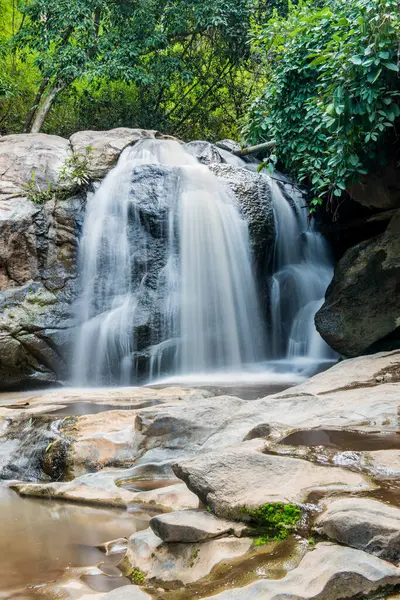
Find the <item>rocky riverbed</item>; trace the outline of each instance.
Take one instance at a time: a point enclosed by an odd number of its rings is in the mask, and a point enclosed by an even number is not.
[[[84,525],[99,546],[99,530],[105,513],[114,515],[115,541],[101,532],[103,560],[98,557],[77,565],[67,557],[55,574],[54,569],[43,570],[43,577],[19,575],[21,567],[15,567],[15,587],[0,582],[0,597],[143,599],[188,600],[192,598],[220,598],[245,600],[282,598],[330,600],[358,597],[389,597],[400,589],[400,441],[399,418],[400,388],[400,351],[394,351],[346,360],[301,384],[269,396],[248,400],[235,396],[215,395],[214,390],[181,388],[127,388],[123,390],[56,391],[31,394],[11,394],[8,405],[4,395],[0,412],[0,466],[4,486],[9,486],[8,495],[17,493],[29,503],[31,519],[42,519],[43,510],[60,502],[74,510],[75,523],[80,508],[91,513]],[[76,404],[97,407],[91,414],[76,414]],[[53,521],[60,546],[65,545],[61,528]],[[33,544],[28,534],[24,540],[16,536],[24,546]],[[8,523],[7,535],[12,543],[12,528]],[[11,560],[4,551],[3,568]],[[12,518],[5,507],[2,518]],[[88,533],[87,544],[94,544]]]

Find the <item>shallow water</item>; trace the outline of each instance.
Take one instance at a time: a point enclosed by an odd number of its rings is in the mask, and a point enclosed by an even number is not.
[[[95,547],[100,544],[119,537],[126,537],[138,530],[146,528],[148,520],[145,515],[138,513],[134,515],[125,511],[91,507],[40,499],[22,498],[5,486],[0,486],[0,508],[1,520],[0,543],[0,598],[8,598],[14,593],[25,591],[28,586],[39,586],[47,582],[60,580],[68,568],[98,565],[106,560],[104,554]],[[90,579],[84,582],[93,589],[108,587],[114,588],[128,581],[119,578],[97,575],[94,581]]]
[[[365,432],[345,430],[314,429],[316,430],[304,430],[295,432],[284,438],[281,442],[282,444],[296,446],[321,446],[348,451],[370,451],[400,449],[400,433],[394,432]]]

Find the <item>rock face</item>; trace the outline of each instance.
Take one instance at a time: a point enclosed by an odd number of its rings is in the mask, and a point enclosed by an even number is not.
[[[323,543],[317,545],[316,549],[306,555],[297,568],[290,572],[282,580],[262,580],[240,589],[231,590],[212,596],[213,600],[280,600],[285,597],[294,600],[334,600],[366,595],[383,588],[388,585],[394,586],[400,583],[400,570],[387,562],[357,550]]]
[[[338,542],[364,551],[395,563],[400,561],[400,509],[386,505],[380,502],[364,498],[343,498],[328,502],[326,511],[317,519],[316,528],[318,532]]]
[[[176,463],[173,468],[176,475],[185,481],[190,490],[197,494],[203,503],[210,506],[219,517],[243,520],[246,516],[246,509],[255,509],[267,503],[277,503],[302,505],[306,503],[310,494],[317,491],[327,494],[339,491],[361,491],[371,489],[372,485],[364,476],[339,468],[318,466],[300,459],[262,454],[263,444],[260,440],[254,440],[217,452],[210,452],[194,459]]]
[[[400,345],[400,211],[392,219],[385,233],[349,249],[338,263],[333,280],[327,290],[325,303],[317,314],[315,320],[318,331],[329,345],[342,355],[351,357],[377,349],[389,349]]]

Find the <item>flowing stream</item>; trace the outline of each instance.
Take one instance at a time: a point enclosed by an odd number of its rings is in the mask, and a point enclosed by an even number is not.
[[[234,374],[274,371],[277,360],[294,364],[298,359],[315,363],[333,356],[315,329],[314,318],[332,274],[330,262],[325,243],[321,236],[308,226],[301,194],[283,194],[283,184],[267,176],[272,195],[276,234],[273,271],[270,281],[270,312],[267,318],[261,314],[254,276],[248,227],[233,192],[179,142],[148,139],[124,150],[116,166],[88,199],[80,250],[80,294],[77,304],[78,332],[76,338],[73,366],[73,383],[79,385],[125,385],[145,379],[152,382],[170,376],[182,379],[203,378],[215,373],[232,380]],[[222,159],[238,168],[254,168],[228,152],[221,150]]]

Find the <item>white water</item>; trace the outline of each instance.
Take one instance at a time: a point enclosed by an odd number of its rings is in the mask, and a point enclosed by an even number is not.
[[[272,351],[275,358],[284,357],[294,360],[304,357],[316,362],[332,359],[336,356],[317,332],[314,322],[314,316],[323,303],[325,292],[332,278],[333,270],[326,241],[307,221],[307,213],[302,195],[294,189],[291,195],[291,204],[284,196],[278,183],[271,178],[276,234],[274,254],[274,270],[270,285],[271,323],[271,337]]]
[[[140,340],[135,333],[143,324],[153,332],[148,358],[150,379],[165,373],[187,374],[215,370],[235,371],[260,360],[264,353],[264,335],[252,272],[247,226],[240,214],[233,195],[206,167],[202,165],[177,142],[146,140],[123,152],[116,167],[88,200],[80,251],[81,294],[77,306],[78,317],[80,322],[74,354],[74,381],[79,384],[128,383],[136,376]],[[161,173],[163,185],[150,200],[132,185],[132,177],[148,176],[149,165],[165,165]],[[155,261],[149,257],[156,243],[160,249]],[[157,213],[156,232],[151,219]]]

